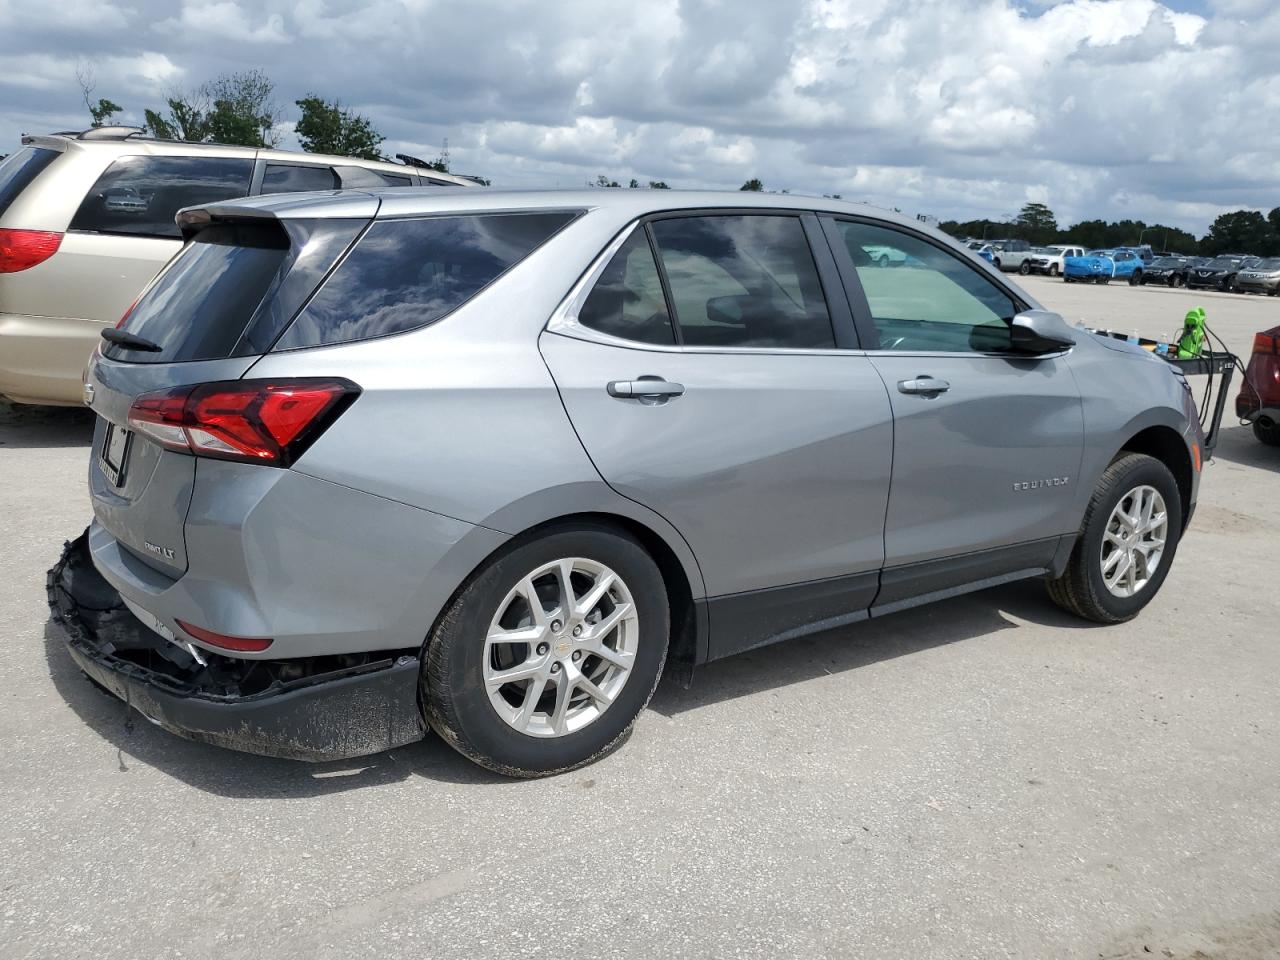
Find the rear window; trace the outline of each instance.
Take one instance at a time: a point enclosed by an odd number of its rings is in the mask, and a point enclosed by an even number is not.
[[[126,349],[114,344],[104,344],[104,353],[113,359],[137,363],[178,362],[265,354],[313,291],[368,223],[362,218],[302,218],[263,222],[213,224],[200,231],[162,273],[129,314],[123,329],[160,345],[160,352]]]
[[[103,174],[85,198],[70,225],[70,230],[175,238],[181,237],[174,220],[177,211],[187,206],[202,205],[245,196],[250,190],[253,160],[246,158],[204,157],[163,157],[135,156],[118,158]]]
[[[571,212],[541,212],[526,214],[505,214],[376,221],[277,343],[277,349],[290,349],[354,341],[389,335],[430,324],[457,308],[550,238],[578,215]]]
[[[17,151],[0,163],[0,215],[4,214],[13,201],[18,197],[25,188],[59,156],[58,151],[42,148],[27,147]]]

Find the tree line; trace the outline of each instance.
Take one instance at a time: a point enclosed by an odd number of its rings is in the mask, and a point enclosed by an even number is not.
[[[261,70],[255,69],[242,72],[222,74],[194,88],[170,90],[159,109],[143,108],[145,131],[160,139],[194,142],[213,142],[259,148],[279,146],[282,135],[278,125],[286,118],[276,98],[274,82]],[[376,130],[370,119],[348,108],[337,99],[329,100],[313,93],[293,102],[300,113],[294,129],[303,151],[375,160],[384,159],[379,149],[385,137]],[[91,65],[81,64],[77,69],[77,78],[94,128],[110,124],[126,108],[108,98],[95,98],[96,83]],[[427,166],[442,172],[449,172],[447,148]]]
[[[1012,238],[1025,240],[1034,245],[1069,242],[1092,248],[1104,248],[1148,244],[1157,251],[1210,256],[1222,253],[1242,253],[1266,256],[1280,255],[1280,206],[1265,214],[1256,210],[1240,210],[1220,215],[1201,238],[1179,228],[1137,220],[1106,221],[1099,219],[1084,220],[1061,229],[1051,209],[1043,203],[1027,203],[1013,219],[995,220],[945,221],[938,224],[941,229],[958,238],[970,237],[980,239]]]

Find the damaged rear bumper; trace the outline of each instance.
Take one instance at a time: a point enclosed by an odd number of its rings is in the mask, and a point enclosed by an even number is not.
[[[191,740],[262,755],[312,761],[342,759],[383,751],[422,739],[426,732],[418,702],[419,658],[409,653],[367,654],[349,658],[325,657],[307,661],[243,661],[207,653],[208,664],[200,665],[188,652],[150,630],[125,607],[118,593],[94,569],[85,534],[68,544],[58,563],[49,571],[47,585],[52,618],[65,626],[69,654],[91,679],[165,730]]]

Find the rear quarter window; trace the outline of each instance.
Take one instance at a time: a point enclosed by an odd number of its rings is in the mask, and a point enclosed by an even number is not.
[[[4,214],[12,203],[60,154],[56,151],[43,148],[27,147],[17,151],[0,163],[0,217]]]
[[[109,166],[86,196],[70,224],[70,230],[161,237],[179,239],[180,233],[174,219],[179,209],[241,197],[249,193],[254,161],[249,158],[132,156],[119,158]]]
[[[497,214],[376,221],[276,344],[282,350],[362,340],[394,334],[433,323],[463,304],[576,218],[577,212],[558,211],[523,214]]]

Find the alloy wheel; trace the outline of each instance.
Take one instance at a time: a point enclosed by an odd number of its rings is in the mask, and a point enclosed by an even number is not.
[[[507,724],[523,734],[538,737],[561,737],[582,729],[598,719],[618,696],[630,676],[638,648],[639,620],[631,593],[621,577],[602,563],[580,557],[561,559],[542,565],[525,576],[505,597],[492,620],[484,643],[483,680],[492,707]]]
[[[1119,500],[1111,514],[1104,532],[1100,553],[1101,570],[1105,586],[1114,597],[1129,598],[1142,591],[1157,571],[1166,545],[1168,532],[1168,516],[1165,502],[1160,492],[1154,487],[1145,484],[1133,488]]]

